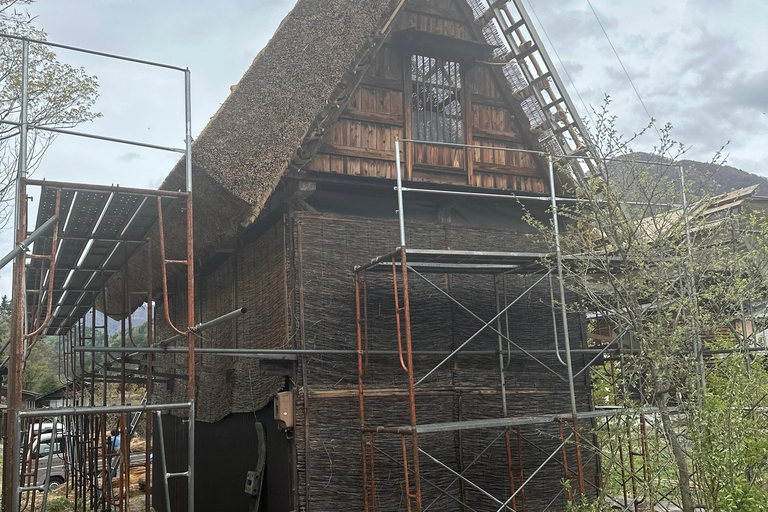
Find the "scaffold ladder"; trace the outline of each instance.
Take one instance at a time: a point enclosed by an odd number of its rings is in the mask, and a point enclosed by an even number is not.
[[[128,435],[129,439],[132,437],[135,430],[141,417],[145,413],[142,411],[138,411],[133,414],[133,416],[129,426]],[[148,398],[146,391],[139,405],[143,406],[147,404]]]
[[[517,457],[516,462],[512,450],[513,446],[509,428],[505,433],[505,440],[507,460],[507,465],[509,476],[510,495],[516,494],[515,478],[519,476],[518,484],[522,484],[525,480],[524,475],[522,453],[522,435],[520,425],[515,428],[515,445]],[[519,494],[520,500],[513,499],[511,503],[512,508],[522,512],[526,512],[525,501],[525,489],[521,488]],[[520,503],[520,508],[518,509],[518,500]]]

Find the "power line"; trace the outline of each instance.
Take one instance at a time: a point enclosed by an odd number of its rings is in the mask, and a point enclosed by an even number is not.
[[[611,48],[634,91],[650,121],[660,138],[661,138],[661,134],[656,125],[654,120],[645,104],[628,71],[624,65],[622,60],[617,51],[608,34],[597,13],[590,0],[586,0],[593,14],[608,42]]]

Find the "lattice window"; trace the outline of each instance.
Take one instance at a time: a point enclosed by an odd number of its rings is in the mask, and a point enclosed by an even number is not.
[[[456,62],[417,55],[412,55],[411,60],[412,100],[412,135],[414,139],[440,142],[463,143],[461,92],[462,87],[460,65]]]

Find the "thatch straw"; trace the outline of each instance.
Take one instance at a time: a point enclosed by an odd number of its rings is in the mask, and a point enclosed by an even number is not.
[[[397,3],[393,0],[299,0],[265,48],[261,51],[219,110],[193,144],[193,181],[195,193],[194,215],[196,259],[205,261],[219,243],[236,236],[240,228],[251,223],[257,216],[289,166],[301,166],[309,160],[321,141],[320,135],[335,121],[383,40],[378,31],[386,22]],[[158,234],[156,229],[150,233],[155,249],[151,265],[147,264],[146,253],[141,251],[131,260],[129,284],[135,289],[143,290],[148,269],[153,269],[154,284],[160,284]],[[178,206],[168,213],[165,220],[167,246],[183,257],[185,248],[185,218]],[[167,190],[183,190],[185,186],[185,162],[181,159],[160,187]],[[108,293],[109,314],[116,317],[122,315],[121,292]],[[110,289],[122,290],[122,273],[111,280]],[[137,298],[128,310],[138,307],[141,301]]]

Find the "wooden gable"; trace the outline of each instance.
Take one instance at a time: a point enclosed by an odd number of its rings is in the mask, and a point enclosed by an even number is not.
[[[409,51],[396,43],[397,34],[409,29],[462,41],[485,43],[479,26],[475,24],[469,6],[462,0],[409,0],[394,22],[392,34],[375,56],[371,66],[340,117],[325,138],[325,142],[307,168],[311,170],[392,179],[396,177],[394,147],[396,138],[415,139],[412,114],[411,54],[419,48]],[[405,178],[417,181],[465,185],[541,194],[548,193],[548,180],[541,164],[531,154],[496,150],[492,148],[538,149],[535,139],[528,130],[529,124],[497,66],[474,61],[462,67],[461,109],[462,113],[462,140],[463,144],[484,146],[489,149],[449,147],[432,144],[406,143],[400,150]]]

